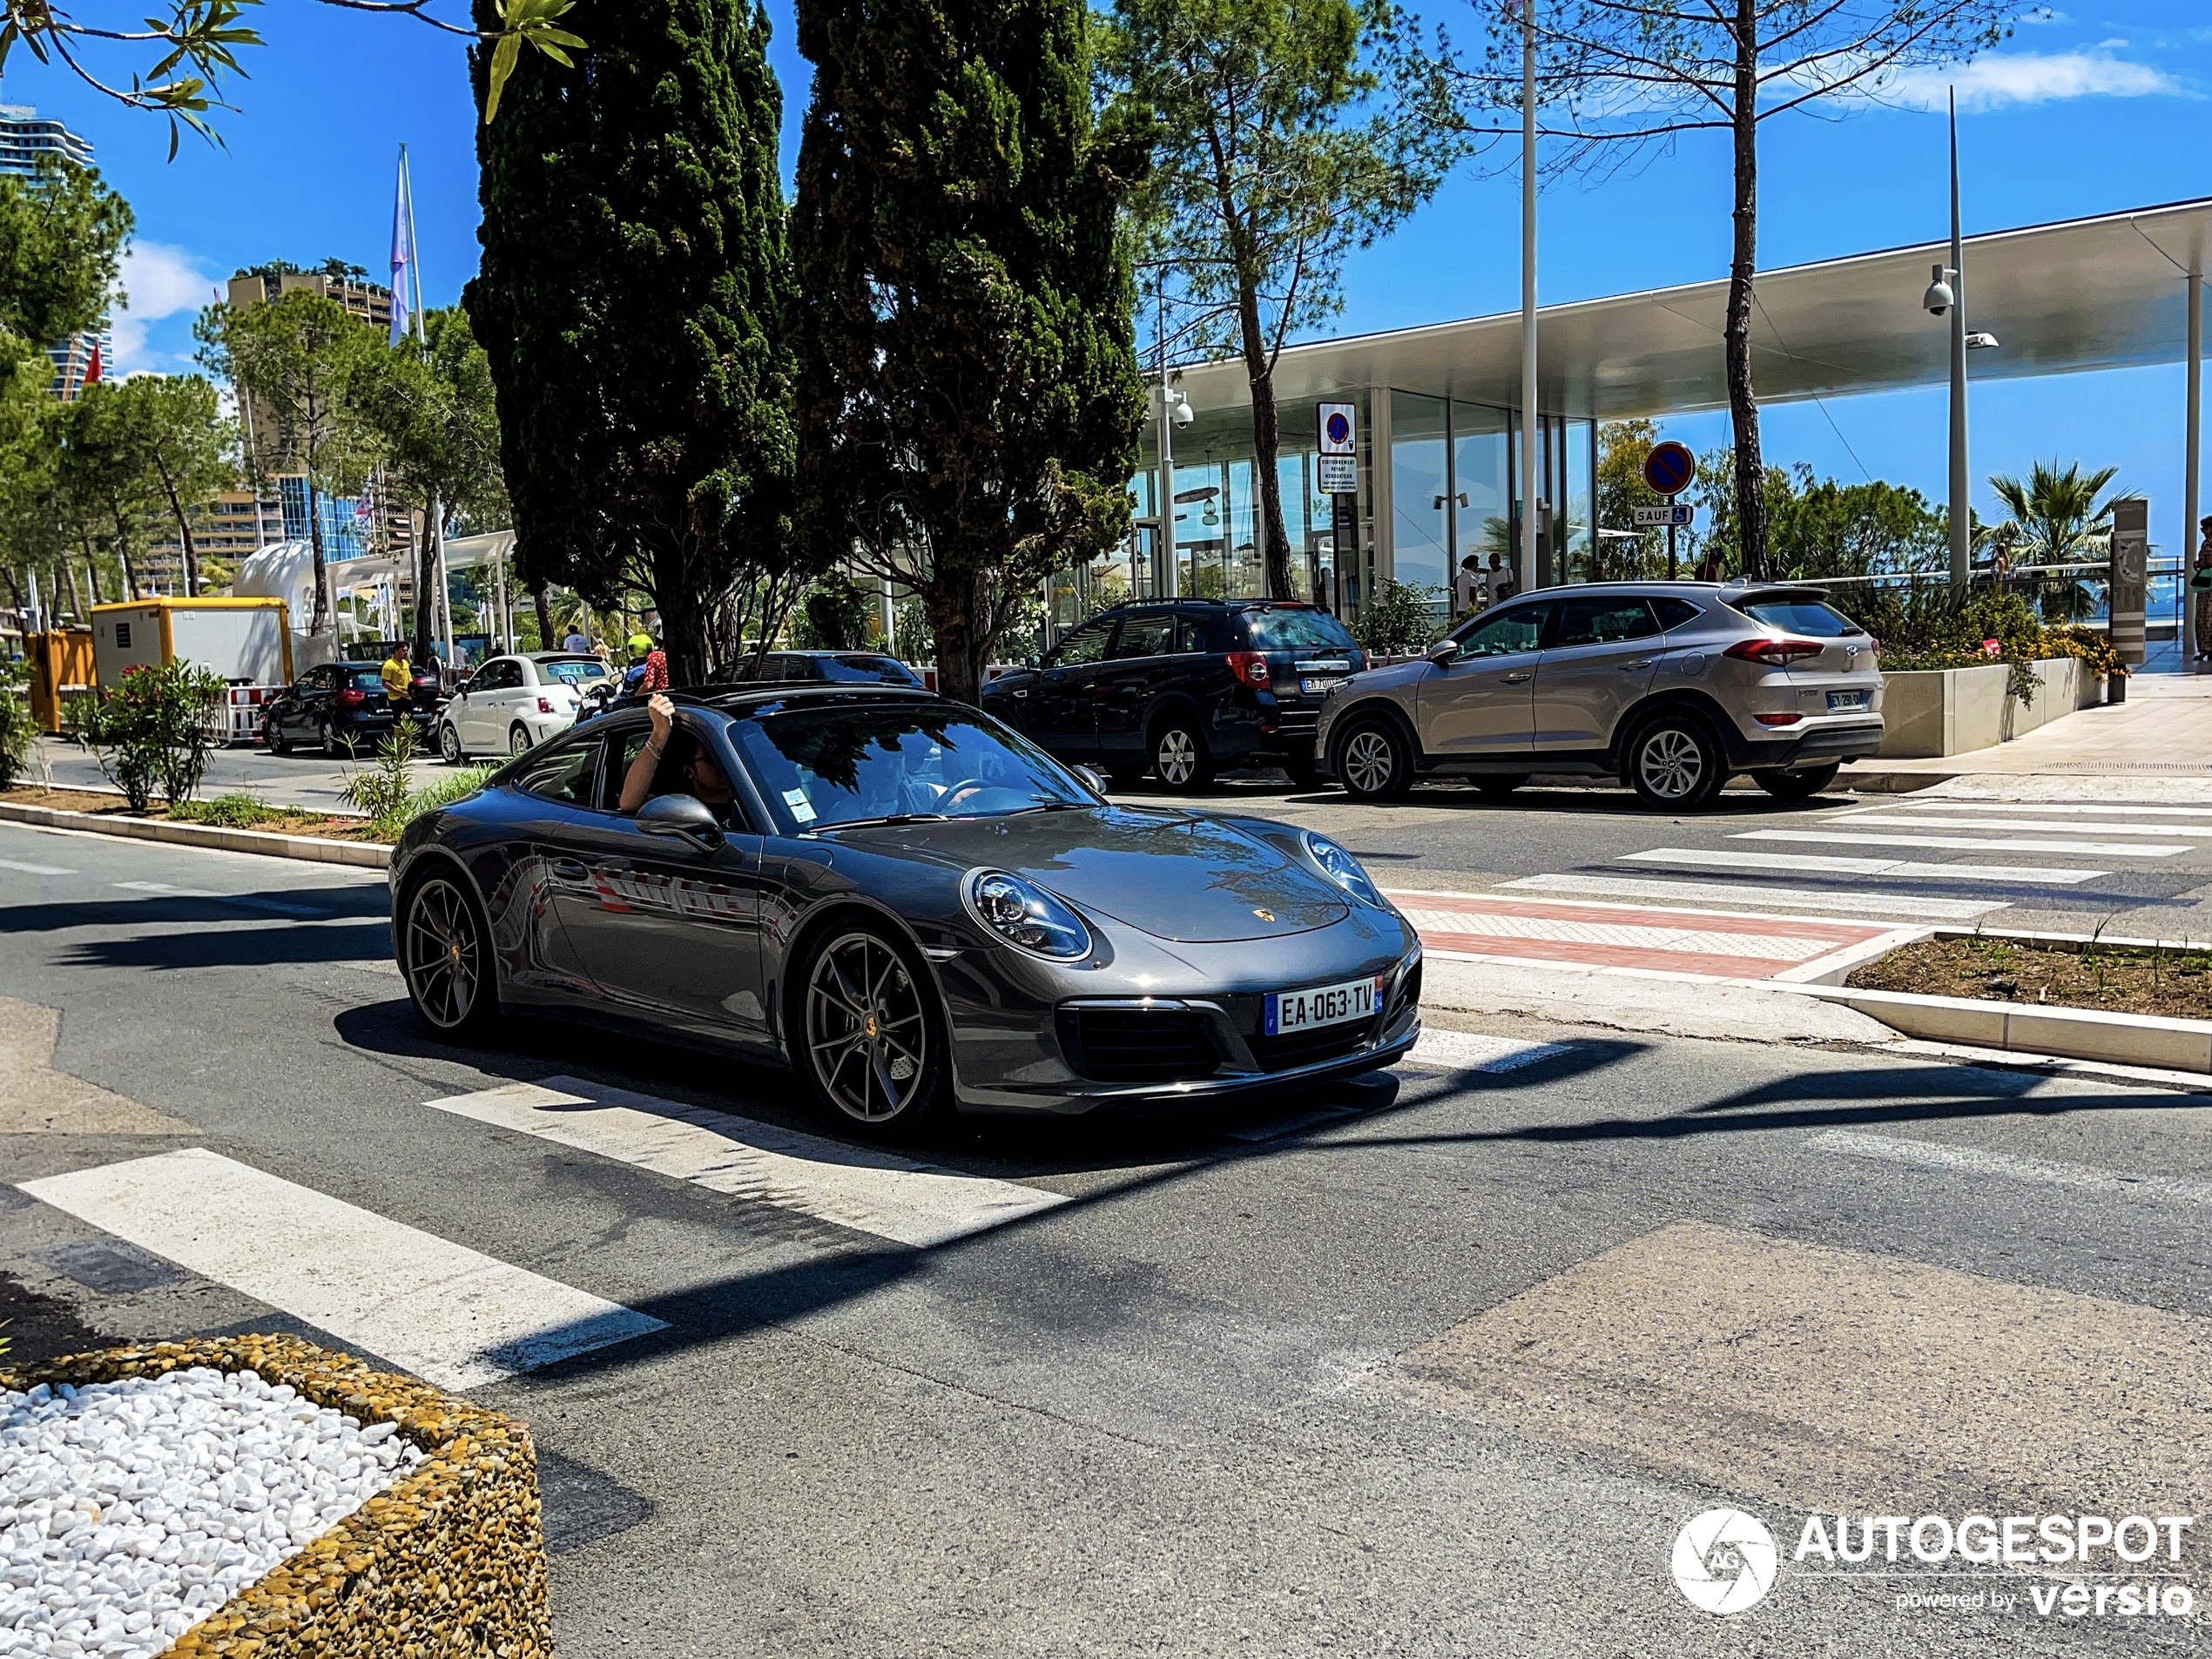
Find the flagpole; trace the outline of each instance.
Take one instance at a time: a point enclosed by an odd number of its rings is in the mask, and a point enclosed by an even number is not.
[[[441,505],[435,492],[429,499],[426,533],[431,537],[439,585],[437,599],[445,646],[445,661],[448,673],[458,670],[454,635],[449,577],[442,537]],[[405,206],[408,255],[408,275],[414,289],[410,322],[418,347],[428,350],[424,330],[421,261],[412,193],[411,172],[405,143],[401,144],[401,190]]]

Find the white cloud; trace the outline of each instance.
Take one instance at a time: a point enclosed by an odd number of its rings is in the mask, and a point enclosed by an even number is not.
[[[2087,51],[2053,53],[1992,53],[1959,66],[1917,68],[1902,71],[1888,80],[1884,89],[1885,98],[1913,107],[1939,110],[1944,107],[1946,88],[1956,88],[1959,108],[1971,111],[2090,97],[2129,97],[2186,94],[2182,84],[2158,69]]]
[[[194,312],[211,300],[217,280],[198,267],[189,253],[172,246],[135,240],[125,251],[121,262],[120,287],[126,298],[112,314],[115,363],[111,372],[124,374],[145,369],[172,370],[185,367],[185,361],[172,355],[145,352],[150,326],[181,313]]]

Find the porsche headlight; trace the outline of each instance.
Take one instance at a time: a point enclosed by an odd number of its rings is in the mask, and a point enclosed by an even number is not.
[[[1005,872],[985,870],[972,874],[968,886],[970,906],[978,919],[1007,941],[1043,956],[1066,961],[1089,954],[1092,944],[1085,924],[1064,902],[1036,884]]]
[[[1379,907],[1388,907],[1368,875],[1352,855],[1326,837],[1309,833],[1304,838],[1310,856],[1328,877],[1353,896]]]

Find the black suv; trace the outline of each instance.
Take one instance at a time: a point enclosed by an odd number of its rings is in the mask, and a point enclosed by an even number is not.
[[[1111,608],[1070,631],[1040,661],[993,680],[983,690],[981,705],[1064,761],[1099,765],[1125,788],[1153,771],[1164,789],[1184,792],[1208,786],[1218,768],[1278,764],[1303,788],[1318,780],[1314,741],[1321,705],[1332,687],[1367,664],[1363,652],[1337,618],[1308,604],[1290,602],[1176,600],[1130,603]]]

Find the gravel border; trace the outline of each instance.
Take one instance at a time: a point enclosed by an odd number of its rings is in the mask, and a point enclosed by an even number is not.
[[[546,1567],[533,1447],[525,1424],[293,1336],[247,1336],[107,1350],[0,1372],[0,1386],[24,1393],[40,1384],[87,1385],[205,1366],[223,1372],[253,1369],[271,1384],[287,1383],[307,1399],[370,1423],[388,1421],[427,1454],[417,1468],[192,1629],[166,1651],[176,1659],[385,1659],[401,1654],[415,1659],[552,1659]]]

